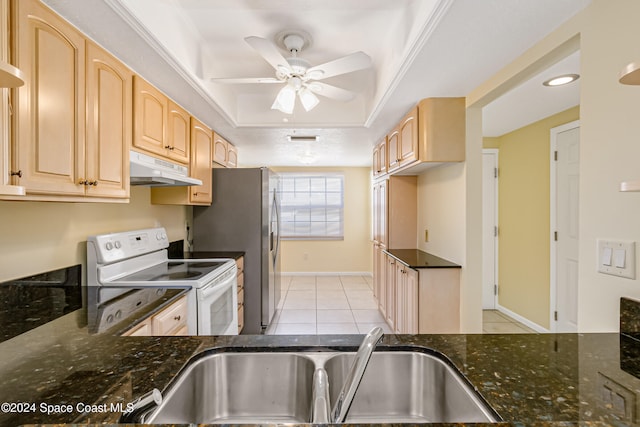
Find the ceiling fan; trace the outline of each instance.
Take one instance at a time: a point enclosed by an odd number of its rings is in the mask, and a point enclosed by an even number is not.
[[[259,53],[275,70],[275,77],[251,78],[215,78],[210,80],[220,83],[243,84],[259,83],[274,84],[285,84],[278,94],[271,108],[276,109],[288,114],[292,114],[297,96],[306,111],[312,110],[319,102],[318,95],[328,98],[345,102],[352,100],[356,94],[351,91],[319,81],[331,77],[364,69],[371,67],[372,61],[368,55],[360,51],[314,67],[306,60],[297,56],[300,51],[311,44],[311,38],[309,34],[300,30],[290,30],[279,33],[276,37],[278,43],[289,52],[290,56],[286,58],[281,54],[278,46],[269,40],[255,36],[246,37],[245,41]]]

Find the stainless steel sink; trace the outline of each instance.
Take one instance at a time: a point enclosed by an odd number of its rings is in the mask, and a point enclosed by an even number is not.
[[[345,421],[349,423],[370,423],[374,422],[393,423],[446,423],[469,422],[493,422],[498,421],[491,411],[467,382],[462,379],[459,373],[442,360],[432,355],[416,352],[374,352],[359,387]],[[324,365],[327,372],[330,386],[330,398],[332,402],[336,399],[355,353],[343,353],[330,358]]]
[[[216,353],[197,358],[182,371],[164,394],[163,403],[141,420],[145,423],[213,424],[220,423],[231,424],[298,423],[323,422],[312,408],[321,402],[327,408],[326,399],[314,401],[314,372],[326,370],[326,375],[317,376],[328,379],[330,404],[334,404],[345,380],[355,353],[322,352],[309,351],[294,353],[281,352],[231,353]],[[465,422],[487,422],[498,421],[492,411],[462,377],[444,361],[434,356],[418,352],[377,351],[373,353],[344,423]]]
[[[300,354],[292,353],[218,353],[198,359],[184,370],[164,397],[162,404],[148,417],[144,419],[144,423],[193,423],[258,424],[267,422],[280,423],[304,423],[310,420],[312,385],[312,380],[315,369],[314,361]]]

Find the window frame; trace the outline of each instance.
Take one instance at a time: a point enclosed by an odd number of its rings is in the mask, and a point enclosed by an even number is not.
[[[280,239],[287,240],[293,241],[298,240],[329,241],[335,241],[344,240],[345,230],[345,174],[341,172],[298,172],[279,172],[280,178]],[[331,207],[339,209],[339,232],[337,235],[319,234],[298,235],[294,234],[284,234],[285,227],[283,217],[289,210],[298,209],[326,209]],[[311,194],[320,192],[313,192],[310,184],[308,191],[307,189],[309,204],[305,205],[299,205],[285,206],[284,199],[284,193],[292,193],[289,191],[284,192],[283,180],[286,179],[306,179],[321,178],[325,179],[325,190],[321,193],[325,195],[325,203],[321,205],[311,205]],[[326,180],[332,178],[339,178],[341,187],[340,194],[340,205],[328,204],[326,196],[327,193],[336,193],[327,191],[326,184]],[[327,220],[325,211],[325,221],[313,221],[310,217],[308,222],[310,226],[314,222],[323,222],[326,224],[336,222]],[[293,224],[295,229],[296,220],[291,221],[285,221]],[[306,221],[298,221],[303,224]],[[296,193],[295,188],[293,193]],[[300,192],[305,194],[305,191]]]

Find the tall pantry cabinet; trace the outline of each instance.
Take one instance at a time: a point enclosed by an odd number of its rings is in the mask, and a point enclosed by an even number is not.
[[[391,280],[395,275],[395,266],[391,266],[391,261],[384,251],[388,249],[399,248],[412,248],[416,246],[417,242],[417,176],[389,176],[388,177],[375,181],[373,185],[373,216],[374,294],[378,301],[380,311],[390,325],[394,325],[396,301],[396,280]],[[391,278],[391,272],[393,268],[394,274]]]

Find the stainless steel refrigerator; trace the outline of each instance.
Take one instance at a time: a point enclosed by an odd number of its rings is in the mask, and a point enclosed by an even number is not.
[[[272,320],[280,298],[280,226],[279,185],[278,175],[267,168],[234,168],[226,169],[214,168],[213,173],[213,201],[210,207],[193,207],[193,251],[244,251],[244,325],[243,334],[262,334]]]

